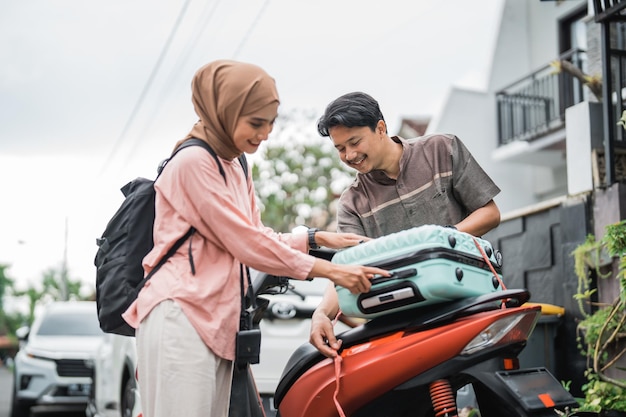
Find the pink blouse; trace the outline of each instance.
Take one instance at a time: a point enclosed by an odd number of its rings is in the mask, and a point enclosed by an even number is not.
[[[149,273],[171,246],[193,226],[197,231],[148,281],[136,300],[122,316],[135,329],[158,303],[167,299],[176,300],[204,342],[217,356],[233,361],[235,352],[235,335],[238,330],[241,305],[240,284],[240,262],[259,271],[301,279],[306,279],[316,259],[303,252],[307,250],[306,235],[280,234],[262,225],[251,178],[246,179],[239,161],[220,160],[226,175],[226,184],[219,172],[214,158],[204,148],[193,146],[182,150],[169,162],[156,182],[156,215],[154,229],[155,248],[143,259],[144,270]],[[188,253],[190,244],[196,272],[192,275]]]

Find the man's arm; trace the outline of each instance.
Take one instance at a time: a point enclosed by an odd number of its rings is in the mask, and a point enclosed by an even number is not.
[[[455,226],[458,230],[464,232],[477,236],[481,236],[499,225],[500,221],[500,212],[494,200],[490,200],[487,204],[473,212]]]
[[[325,292],[321,302],[315,310],[312,316],[311,325],[310,342],[324,355],[331,358],[337,356],[337,351],[341,345],[341,340],[337,340],[334,333],[333,321],[339,310],[338,296],[334,285],[330,283]]]

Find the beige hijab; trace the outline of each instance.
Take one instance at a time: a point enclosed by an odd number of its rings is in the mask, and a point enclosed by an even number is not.
[[[228,60],[218,60],[201,67],[196,73],[192,82],[192,100],[199,119],[187,136],[176,144],[176,147],[186,140],[193,137],[206,141],[220,157],[231,161],[243,153],[234,146],[233,135],[238,119],[242,116],[248,115],[268,105],[279,101],[274,79],[269,76],[265,71],[256,65]]]

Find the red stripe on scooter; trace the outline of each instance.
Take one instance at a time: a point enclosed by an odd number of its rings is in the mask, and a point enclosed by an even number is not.
[[[555,405],[555,403],[549,394],[546,393],[538,395],[538,397],[544,405],[545,406],[549,408],[554,407]]]

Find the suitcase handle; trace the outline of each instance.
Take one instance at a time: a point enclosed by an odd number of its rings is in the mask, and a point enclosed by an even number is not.
[[[402,279],[409,278],[413,276],[417,275],[417,268],[411,268],[392,272],[389,277],[379,277],[371,279],[371,284],[374,285],[387,281],[397,279]]]

